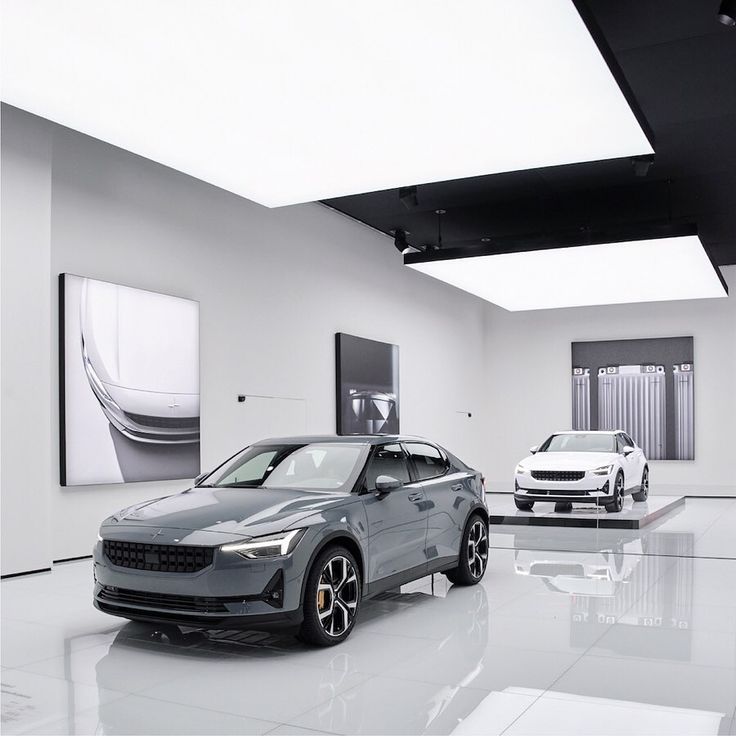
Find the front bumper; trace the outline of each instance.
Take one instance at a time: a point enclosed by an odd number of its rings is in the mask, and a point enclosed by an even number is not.
[[[103,612],[131,619],[204,628],[265,628],[296,627],[302,621],[301,603],[302,583],[309,559],[310,540],[303,538],[290,555],[260,560],[247,559],[234,552],[223,552],[219,546],[211,545],[211,562],[201,569],[191,572],[164,572],[148,569],[137,569],[114,564],[99,541],[94,550],[94,606]],[[123,536],[109,533],[119,540],[155,548],[171,543],[169,532],[182,534],[182,530],[163,530],[162,545],[151,544],[150,530],[141,530],[139,542],[133,529],[126,528]]]
[[[578,481],[537,481],[528,474],[520,475],[516,474],[514,499],[530,502],[535,501],[604,504],[613,501],[613,482],[609,476],[586,476]]]

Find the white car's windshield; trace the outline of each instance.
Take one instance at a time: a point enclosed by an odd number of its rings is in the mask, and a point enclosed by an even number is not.
[[[611,453],[616,452],[616,441],[614,435],[591,433],[575,433],[573,434],[563,434],[553,435],[539,448],[539,452],[598,452]]]
[[[368,452],[367,444],[338,442],[299,444],[269,444],[251,446],[205,480],[203,485],[212,487],[273,488],[296,488],[308,490],[335,491],[351,490],[361,470]]]

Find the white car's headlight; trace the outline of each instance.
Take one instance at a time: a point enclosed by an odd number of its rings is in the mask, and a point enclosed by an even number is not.
[[[607,475],[611,473],[614,465],[606,465],[589,471],[594,475]]]
[[[307,529],[297,529],[260,537],[255,537],[246,541],[223,545],[220,549],[224,552],[235,552],[244,557],[251,559],[268,558],[287,555],[294,549]]]
[[[529,472],[522,464],[518,464],[516,468],[515,473],[518,474],[524,474]]]

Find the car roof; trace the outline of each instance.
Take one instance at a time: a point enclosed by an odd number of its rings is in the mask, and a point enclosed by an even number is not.
[[[554,432],[553,434],[557,435],[572,434],[594,434],[611,435],[619,433],[624,433],[625,430],[617,429],[615,430],[567,430]]]
[[[367,444],[371,445],[380,444],[393,441],[418,441],[434,443],[422,437],[408,435],[386,434],[384,435],[311,435],[269,438],[261,440],[253,444],[261,445],[262,444],[305,444],[326,443]]]

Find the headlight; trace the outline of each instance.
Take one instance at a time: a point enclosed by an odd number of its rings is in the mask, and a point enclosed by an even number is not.
[[[516,468],[515,473],[518,474],[524,474],[529,472],[523,465],[519,464]]]
[[[609,475],[612,471],[613,467],[611,464],[606,466],[602,466],[590,471],[594,475]]]
[[[260,537],[256,537],[246,541],[224,545],[220,548],[224,552],[236,552],[244,557],[252,559],[268,558],[287,555],[294,549],[306,531],[305,529],[298,529]]]

